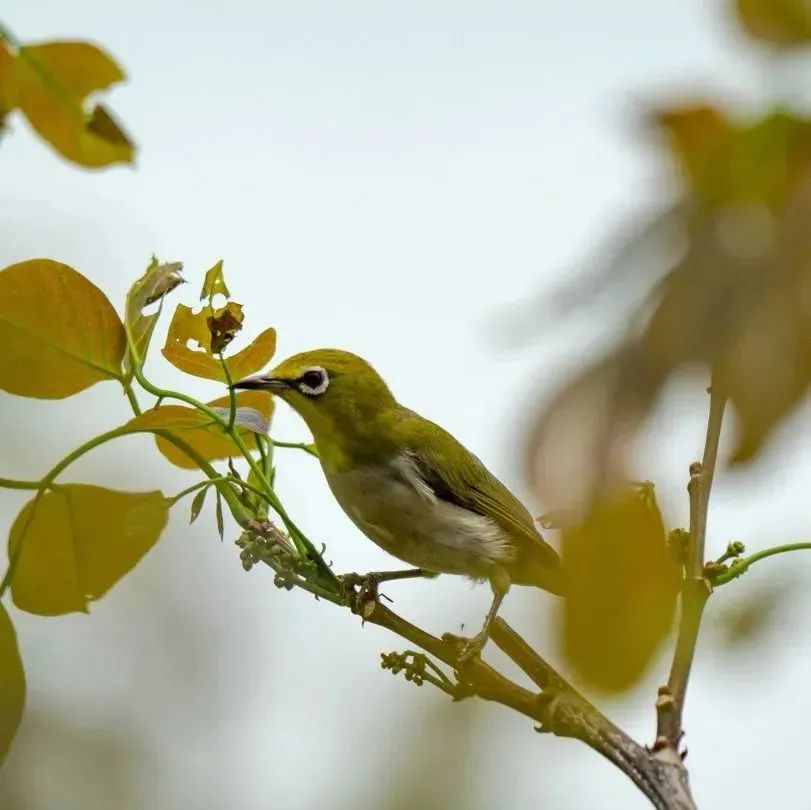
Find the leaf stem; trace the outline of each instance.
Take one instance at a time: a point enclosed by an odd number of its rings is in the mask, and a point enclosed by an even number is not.
[[[25,481],[10,479],[0,478],[0,488],[23,490],[35,490],[40,489],[42,485],[40,481]]]
[[[236,392],[233,388],[233,380],[226,361],[222,353],[220,353],[219,357],[229,390],[230,406],[229,418],[226,429],[229,434],[233,432],[235,423],[237,407],[236,398]]]
[[[122,386],[132,409],[135,415],[140,415],[142,411],[137,399],[136,395],[129,380],[122,380]]]
[[[807,542],[797,542],[799,543],[786,544],[759,551],[745,558],[741,558],[732,562],[727,570],[713,579],[713,586],[725,584],[740,576],[745,573],[752,564],[766,558],[788,552],[802,550],[811,550],[811,543]]]
[[[271,436],[270,442],[276,447],[295,449],[301,450],[317,458],[320,456],[312,444],[303,442],[293,442],[281,441],[274,439]]]
[[[218,477],[199,482],[181,491],[174,496],[170,498],[171,504],[173,506],[184,497],[202,488],[210,486],[218,482],[223,482],[232,480],[230,476],[218,476]]]

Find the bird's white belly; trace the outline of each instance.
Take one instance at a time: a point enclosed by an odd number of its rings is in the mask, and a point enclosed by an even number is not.
[[[356,471],[327,474],[330,486],[343,509],[358,527],[379,546],[394,556],[412,565],[441,573],[460,574],[478,578],[487,577],[494,564],[509,561],[513,555],[512,547],[499,526],[489,518],[435,497],[429,488],[403,475],[402,463],[397,463]]]

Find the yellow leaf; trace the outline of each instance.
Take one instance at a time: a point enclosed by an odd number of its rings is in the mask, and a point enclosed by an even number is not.
[[[681,574],[667,547],[664,525],[650,484],[638,491],[596,504],[581,525],[563,530],[563,553],[568,579],[564,629],[565,650],[571,664],[591,686],[610,691],[628,689],[641,676],[661,642],[670,630]]]
[[[159,492],[135,493],[118,492],[90,485],[71,484],[62,486],[30,501],[21,511],[11,529],[9,537],[9,555],[12,559],[19,552],[12,588],[13,599],[18,608],[40,615],[57,615],[78,611],[87,612],[89,602],[98,599],[135,566],[158,539],[166,523],[171,502]]]
[[[235,325],[231,318],[241,324],[243,318],[241,305],[231,302],[224,307],[215,311],[210,307],[204,307],[197,313],[187,306],[178,305],[170,325],[165,346],[162,350],[164,357],[177,368],[191,375],[226,382],[227,378],[218,359],[212,356],[212,341],[214,349],[219,348],[223,330],[226,335],[234,334]],[[275,352],[276,340],[275,329],[266,329],[251,344],[235,354],[226,358],[232,379],[237,379],[248,376],[266,366]],[[201,349],[195,350],[188,346],[189,341],[195,341]],[[223,321],[226,313],[230,323]]]
[[[219,260],[214,266],[207,271],[205,277],[200,296],[200,300],[209,299],[213,298],[216,294],[221,294],[227,298],[230,298],[230,294],[224,279],[223,272],[223,260]]]
[[[193,448],[208,461],[238,456],[242,453],[233,441],[201,411],[186,406],[166,405],[147,411],[131,420],[128,425],[133,431],[167,429]],[[272,396],[266,391],[243,391],[236,394],[237,410],[235,424],[239,426],[239,432],[251,449],[256,445],[251,435],[257,433],[267,434],[273,409]],[[197,465],[185,453],[163,437],[156,435],[156,442],[159,450],[170,462],[185,469],[196,469]],[[207,403],[226,420],[230,412],[230,397],[226,396]]]
[[[26,687],[24,673],[13,625],[4,607],[0,604],[0,765],[4,760],[19,725],[24,708]]]
[[[811,41],[811,2],[807,0],[734,0],[738,15],[749,34],[755,38],[780,48],[787,48],[806,45]]]
[[[15,58],[10,52],[4,42],[0,40],[0,127],[2,124],[2,119],[4,115],[16,107],[16,73]]]
[[[116,63],[101,49],[86,42],[53,42],[20,48],[17,58],[17,103],[34,129],[66,158],[80,165],[94,167],[132,161],[134,150],[133,144],[102,105],[87,109],[85,102],[88,95],[122,80],[125,76]]]
[[[124,329],[119,317],[104,294],[84,276],[66,265],[47,259],[35,259],[9,266],[0,272],[0,388],[17,395],[50,399],[62,398],[78,392],[104,379],[119,379],[125,347]]]
[[[132,349],[135,355],[135,362],[141,364],[145,358],[158,315],[157,311],[148,315],[143,314],[144,308],[162,299],[180,284],[185,282],[181,275],[183,266],[180,262],[160,264],[154,256],[144,274],[129,289],[126,300],[125,317],[127,328],[133,344]],[[124,368],[128,377],[132,376],[131,357],[125,357]]]

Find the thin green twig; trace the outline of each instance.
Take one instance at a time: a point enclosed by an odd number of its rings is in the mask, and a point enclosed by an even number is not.
[[[26,481],[10,479],[0,478],[0,488],[20,490],[35,490],[40,489],[42,485],[41,481]]]
[[[132,409],[135,415],[141,415],[142,411],[139,404],[135,393],[130,382],[122,380],[122,386]]]
[[[236,392],[233,387],[233,380],[226,361],[222,353],[219,353],[219,359],[225,376],[229,391],[230,403],[230,408],[229,417],[226,429],[229,434],[233,432],[235,423],[237,409]]]
[[[807,542],[787,544],[774,547],[757,552],[747,557],[736,560],[731,563],[728,570],[719,575],[713,579],[713,586],[725,584],[740,576],[747,571],[750,566],[754,563],[772,556],[793,551],[804,550],[811,550],[811,543]]]
[[[171,504],[173,506],[184,497],[202,488],[210,486],[218,482],[223,481],[223,482],[231,480],[231,476],[218,476],[217,478],[205,480],[186,488],[170,498]]]
[[[281,441],[274,439],[271,436],[270,441],[275,447],[277,447],[302,450],[318,459],[319,455],[313,444],[302,442],[293,442]]]

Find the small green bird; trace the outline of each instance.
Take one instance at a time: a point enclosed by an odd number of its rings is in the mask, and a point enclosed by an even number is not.
[[[442,428],[398,403],[381,376],[361,357],[329,348],[293,355],[268,374],[236,382],[233,388],[269,390],[287,402],[304,420],[312,433],[327,482],[341,507],[364,534],[390,554],[418,568],[410,570],[367,575],[374,583],[400,578],[454,574],[490,582],[495,597],[482,629],[466,646],[463,655],[476,654],[486,642],[490,626],[511,584],[536,586],[557,594],[563,593],[563,573],[558,555],[540,536],[528,511],[484,466],[481,461]]]

